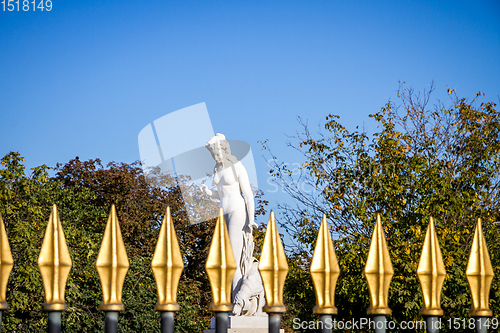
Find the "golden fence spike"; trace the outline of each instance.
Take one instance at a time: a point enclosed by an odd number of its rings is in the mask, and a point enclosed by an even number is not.
[[[67,306],[64,299],[66,283],[72,264],[62,227],[58,214],[56,205],[54,203],[49,219],[38,260],[38,264],[43,280],[45,292],[45,302],[43,305],[43,311],[60,311],[65,310]]]
[[[209,306],[209,310],[215,312],[230,312],[233,308],[231,298],[233,276],[237,268],[231,246],[222,208],[221,208],[217,221],[209,253],[206,264],[206,269],[210,282],[212,291],[213,301]]]
[[[335,290],[336,284],[340,271],[333,245],[333,242],[327,224],[326,215],[323,215],[322,222],[319,231],[316,245],[310,269],[311,275],[315,289],[317,304],[313,310],[313,313],[320,314],[337,314],[337,309],[334,304]]]
[[[469,315],[472,317],[488,317],[492,316],[492,312],[489,308],[489,294],[491,285],[494,275],[485,239],[483,233],[481,220],[479,217],[477,224],[466,270],[466,274],[472,297],[472,306]]]
[[[13,259],[5,228],[5,226],[2,218],[0,214],[0,311],[8,309],[9,305],[6,300],[6,290],[9,277],[11,271],[13,267]]]
[[[100,250],[97,259],[96,266],[100,277],[103,294],[103,302],[98,309],[105,311],[120,311],[124,310],[124,304],[121,302],[123,283],[129,267],[129,263],[121,233],[117,216],[115,205],[113,203],[104,234]]]
[[[391,280],[394,273],[381,222],[380,214],[377,212],[375,226],[373,233],[365,270],[365,276],[367,280],[370,292],[370,302],[371,304],[367,311],[367,315],[388,315],[392,312],[388,305],[388,293]]]
[[[283,303],[283,292],[285,281],[288,271],[287,261],[275,221],[274,211],[271,211],[260,259],[259,268],[260,274],[262,278],[265,291],[266,304],[263,310],[269,313],[282,313],[286,312],[286,308]]]
[[[421,314],[425,316],[443,316],[443,311],[441,308],[441,291],[446,274],[441,252],[435,229],[433,218],[431,216],[427,230],[417,271],[417,274],[421,285],[423,297],[423,307],[420,311]]]
[[[171,216],[170,207],[168,207],[159,234],[158,240],[152,261],[152,268],[156,281],[158,292],[158,302],[154,308],[158,311],[176,311],[180,309],[177,303],[177,289],[179,281],[184,265],[177,238]]]

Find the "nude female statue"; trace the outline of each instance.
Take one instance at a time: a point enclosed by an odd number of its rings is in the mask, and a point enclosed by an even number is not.
[[[254,198],[246,170],[242,163],[237,160],[230,152],[230,147],[223,134],[218,133],[217,135],[210,139],[206,145],[216,163],[214,170],[213,183],[217,189],[210,189],[204,184],[200,185],[200,190],[207,195],[215,199],[220,199],[220,205],[223,210],[233,253],[238,267],[234,275],[232,286],[233,290],[232,295],[233,301],[241,286],[242,277],[252,268],[253,262],[253,241],[252,230],[258,226],[254,221],[255,206],[254,205]]]

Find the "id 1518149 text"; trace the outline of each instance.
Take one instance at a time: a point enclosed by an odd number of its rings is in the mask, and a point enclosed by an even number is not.
[[[40,1],[35,0],[31,1],[27,0],[2,0],[0,3],[3,11],[11,11],[9,12],[18,11],[25,11],[23,12],[32,11],[52,11],[52,0],[38,0]]]

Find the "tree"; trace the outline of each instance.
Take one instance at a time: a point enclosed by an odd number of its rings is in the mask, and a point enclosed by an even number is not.
[[[47,319],[40,309],[44,299],[43,283],[37,266],[37,261],[52,204],[57,203],[59,213],[73,264],[67,283],[66,296],[69,311],[63,312],[63,325],[65,330],[75,332],[94,332],[102,329],[104,314],[97,309],[102,300],[101,288],[95,265],[111,204],[116,203],[121,228],[130,264],[123,290],[123,300],[126,310],[120,314],[120,330],[124,332],[154,331],[159,329],[159,315],[153,310],[157,299],[156,286],[150,267],[151,260],[161,223],[167,206],[170,206],[184,256],[186,268],[180,282],[178,300],[182,308],[176,317],[176,331],[181,332],[201,331],[207,327],[211,313],[207,311],[210,297],[208,282],[202,268],[205,258],[203,254],[210,241],[212,221],[192,226],[183,211],[183,204],[178,187],[159,188],[147,183],[139,164],[111,163],[104,169],[99,160],[81,161],[77,158],[64,165],[57,165],[56,176],[49,179],[46,166],[35,168],[30,176],[26,176],[22,157],[17,153],[10,153],[3,158],[0,173],[0,211],[6,226],[15,264],[9,283],[7,296],[11,309],[4,313],[3,327],[10,332],[37,332],[46,330]]]
[[[121,230],[130,264],[130,268],[125,279],[122,300],[126,308],[119,316],[120,332],[159,331],[159,315],[154,309],[157,299],[156,285],[151,268],[151,261],[167,206],[171,207],[171,212],[185,265],[178,289],[178,301],[181,309],[176,314],[175,332],[201,332],[208,327],[210,319],[213,315],[208,309],[211,299],[210,287],[204,267],[215,224],[214,220],[196,224],[190,223],[184,208],[196,191],[192,189],[181,196],[180,186],[188,190],[187,179],[157,172],[151,180],[146,178],[138,162],[132,164],[111,162],[105,168],[99,159],[82,161],[78,157],[65,164],[57,164],[55,177],[50,178],[44,165],[33,169],[30,176],[25,173],[24,160],[19,153],[12,152],[3,157],[0,172],[0,212],[3,217],[14,259],[14,267],[8,284],[7,299],[11,307],[3,316],[3,327],[10,332],[46,332],[47,316],[42,311],[44,296],[42,279],[37,266],[37,261],[52,205],[56,203],[73,264],[68,278],[66,290],[67,311],[63,312],[63,327],[66,332],[94,332],[102,330],[104,323],[104,312],[97,310],[102,300],[101,286],[95,265],[111,205],[116,205]],[[266,201],[262,199],[262,193],[256,195],[257,201],[256,214],[265,214]],[[259,241],[263,239],[263,232],[259,230]]]
[[[391,258],[395,271],[390,290],[389,304],[393,311],[392,319],[396,321],[421,319],[418,310],[422,307],[421,292],[416,272],[429,217],[434,217],[447,273],[441,301],[446,317],[467,317],[471,302],[465,272],[470,247],[477,218],[483,218],[483,228],[497,277],[500,273],[500,268],[494,264],[500,261],[499,227],[495,222],[500,220],[500,115],[493,102],[479,102],[483,95],[479,92],[472,100],[457,97],[455,91],[448,90],[452,100],[451,106],[447,107],[442,103],[430,104],[433,87],[427,92],[417,93],[402,83],[397,95],[402,105],[396,106],[391,100],[377,113],[370,115],[378,125],[379,131],[370,137],[360,130],[350,131],[340,124],[336,115],[326,116],[325,131],[314,133],[302,122],[302,133],[297,134],[291,146],[303,154],[305,162],[298,170],[291,170],[274,156],[271,174],[297,205],[283,204],[281,224],[286,227],[295,243],[292,252],[301,257],[311,258],[321,217],[325,213],[330,223],[341,270],[336,293],[340,319],[365,317],[369,302],[367,285],[363,273],[376,212],[381,212]],[[496,278],[493,283],[490,296],[490,306],[496,315],[500,309],[500,284]],[[311,290],[304,299],[315,298]],[[303,183],[310,187],[304,191]],[[305,314],[294,313],[299,317]]]
[[[162,187],[156,186],[147,180],[138,162],[131,164],[110,162],[105,169],[98,160],[81,161],[77,158],[64,165],[57,165],[57,173],[53,180],[61,183],[64,188],[80,192],[89,191],[97,195],[88,203],[94,207],[101,207],[102,215],[107,216],[112,203],[116,204],[122,234],[131,266],[130,270],[125,281],[123,298],[126,309],[120,317],[120,330],[129,328],[131,332],[158,328],[159,318],[154,308],[157,299],[156,286],[150,266],[151,259],[158,239],[158,234],[167,206],[170,206],[185,264],[179,288],[179,300],[182,309],[177,316],[177,331],[184,332],[199,331],[208,326],[211,313],[207,311],[211,295],[202,291],[208,289],[208,280],[203,269],[207,248],[209,244],[213,221],[194,225],[189,223],[184,208],[184,203],[177,182],[171,175],[160,175]],[[88,263],[92,266],[93,278],[98,282],[94,266],[107,219],[104,217],[94,235],[99,237]],[[80,229],[87,229],[90,221],[80,220],[82,224]],[[94,312],[99,304],[95,304]],[[90,267],[84,270],[89,271]]]

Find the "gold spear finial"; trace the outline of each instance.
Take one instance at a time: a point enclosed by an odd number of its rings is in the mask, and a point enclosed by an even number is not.
[[[158,292],[158,302],[154,308],[158,311],[176,311],[180,309],[179,305],[176,301],[178,283],[184,266],[183,261],[171,216],[170,207],[168,207],[160,231],[154,255],[152,261],[152,268],[156,281]]]
[[[469,315],[472,317],[477,317],[482,316],[487,317],[492,316],[492,312],[489,308],[489,294],[491,285],[494,275],[485,239],[483,233],[481,220],[479,217],[477,224],[471,249],[468,264],[466,270],[467,279],[470,287],[472,298],[472,306]]]
[[[287,261],[275,221],[274,211],[271,211],[260,259],[259,268],[260,274],[262,278],[265,291],[266,304],[264,307],[264,311],[271,313],[282,313],[286,312],[286,308],[283,302],[283,290],[288,268]]]
[[[333,245],[332,238],[327,226],[326,215],[323,215],[322,222],[319,231],[316,245],[310,269],[315,289],[317,304],[313,310],[313,313],[320,314],[337,314],[337,309],[334,304],[335,290],[336,284],[340,271]]]
[[[424,307],[419,312],[425,316],[442,316],[443,312],[440,301],[442,287],[446,273],[439,244],[436,233],[433,218],[430,217],[429,225],[427,230],[418,268],[417,273],[422,289]]]
[[[123,283],[129,267],[129,263],[121,233],[117,216],[115,206],[113,203],[110,213],[99,253],[97,259],[96,266],[100,277],[103,293],[103,302],[98,309],[105,311],[120,311],[124,310],[124,306],[121,300]]]
[[[13,267],[13,259],[10,248],[3,220],[0,214],[0,311],[8,309],[9,305],[6,300],[6,290],[9,276],[11,271]]]
[[[367,280],[370,292],[370,296],[371,304],[367,311],[367,315],[388,315],[392,312],[388,305],[388,293],[391,279],[394,274],[381,222],[380,214],[377,212],[376,219],[376,223],[374,228],[370,247],[367,262],[365,268],[365,276]]]
[[[56,205],[54,203],[48,223],[38,260],[38,264],[43,280],[45,292],[45,302],[43,305],[43,311],[60,311],[65,310],[67,306],[64,299],[66,283],[72,264],[70,255],[68,250],[60,220],[58,214]]]
[[[235,261],[226,225],[222,208],[221,208],[217,221],[206,265],[206,269],[210,282],[212,291],[213,301],[209,306],[209,310],[215,312],[228,312],[233,310],[231,299],[232,283],[233,277],[237,267]]]

